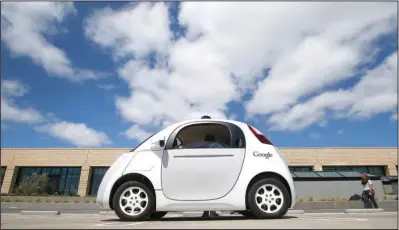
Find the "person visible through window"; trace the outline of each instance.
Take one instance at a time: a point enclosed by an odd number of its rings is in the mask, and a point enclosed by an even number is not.
[[[374,190],[372,182],[369,177],[366,173],[362,173],[361,177],[363,189],[362,195],[364,204],[364,207],[367,208],[370,206],[370,200],[371,202],[373,207],[377,209],[378,207],[378,205],[375,199],[375,190]]]

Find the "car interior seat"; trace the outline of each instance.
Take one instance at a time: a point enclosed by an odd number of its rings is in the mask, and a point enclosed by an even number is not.
[[[204,139],[204,141],[209,142],[216,142],[215,136],[211,134],[207,134]]]

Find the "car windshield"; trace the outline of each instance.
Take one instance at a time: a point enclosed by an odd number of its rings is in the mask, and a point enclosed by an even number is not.
[[[158,133],[160,132],[157,132],[153,134],[143,141],[135,148],[130,150],[129,152],[134,152],[134,150],[138,148],[144,143],[152,137]]]

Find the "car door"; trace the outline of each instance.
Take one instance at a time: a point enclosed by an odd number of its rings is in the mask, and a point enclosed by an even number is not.
[[[162,187],[164,195],[169,199],[185,201],[194,201],[218,199],[228,194],[234,186],[240,174],[245,155],[245,137],[241,129],[232,123],[206,121],[208,122],[195,122],[183,125],[175,130],[168,139],[165,148],[162,158]],[[215,141],[205,141],[206,137],[214,135]]]

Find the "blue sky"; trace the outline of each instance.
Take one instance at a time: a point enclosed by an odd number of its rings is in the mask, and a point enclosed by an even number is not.
[[[1,147],[133,147],[152,133],[169,124],[188,118],[199,117],[205,113],[218,118],[230,118],[250,123],[269,136],[278,147],[397,147],[397,13],[393,3],[348,3],[344,8],[335,3],[209,3],[186,2],[182,4],[106,2],[44,3],[10,3],[2,3],[2,69]]]

